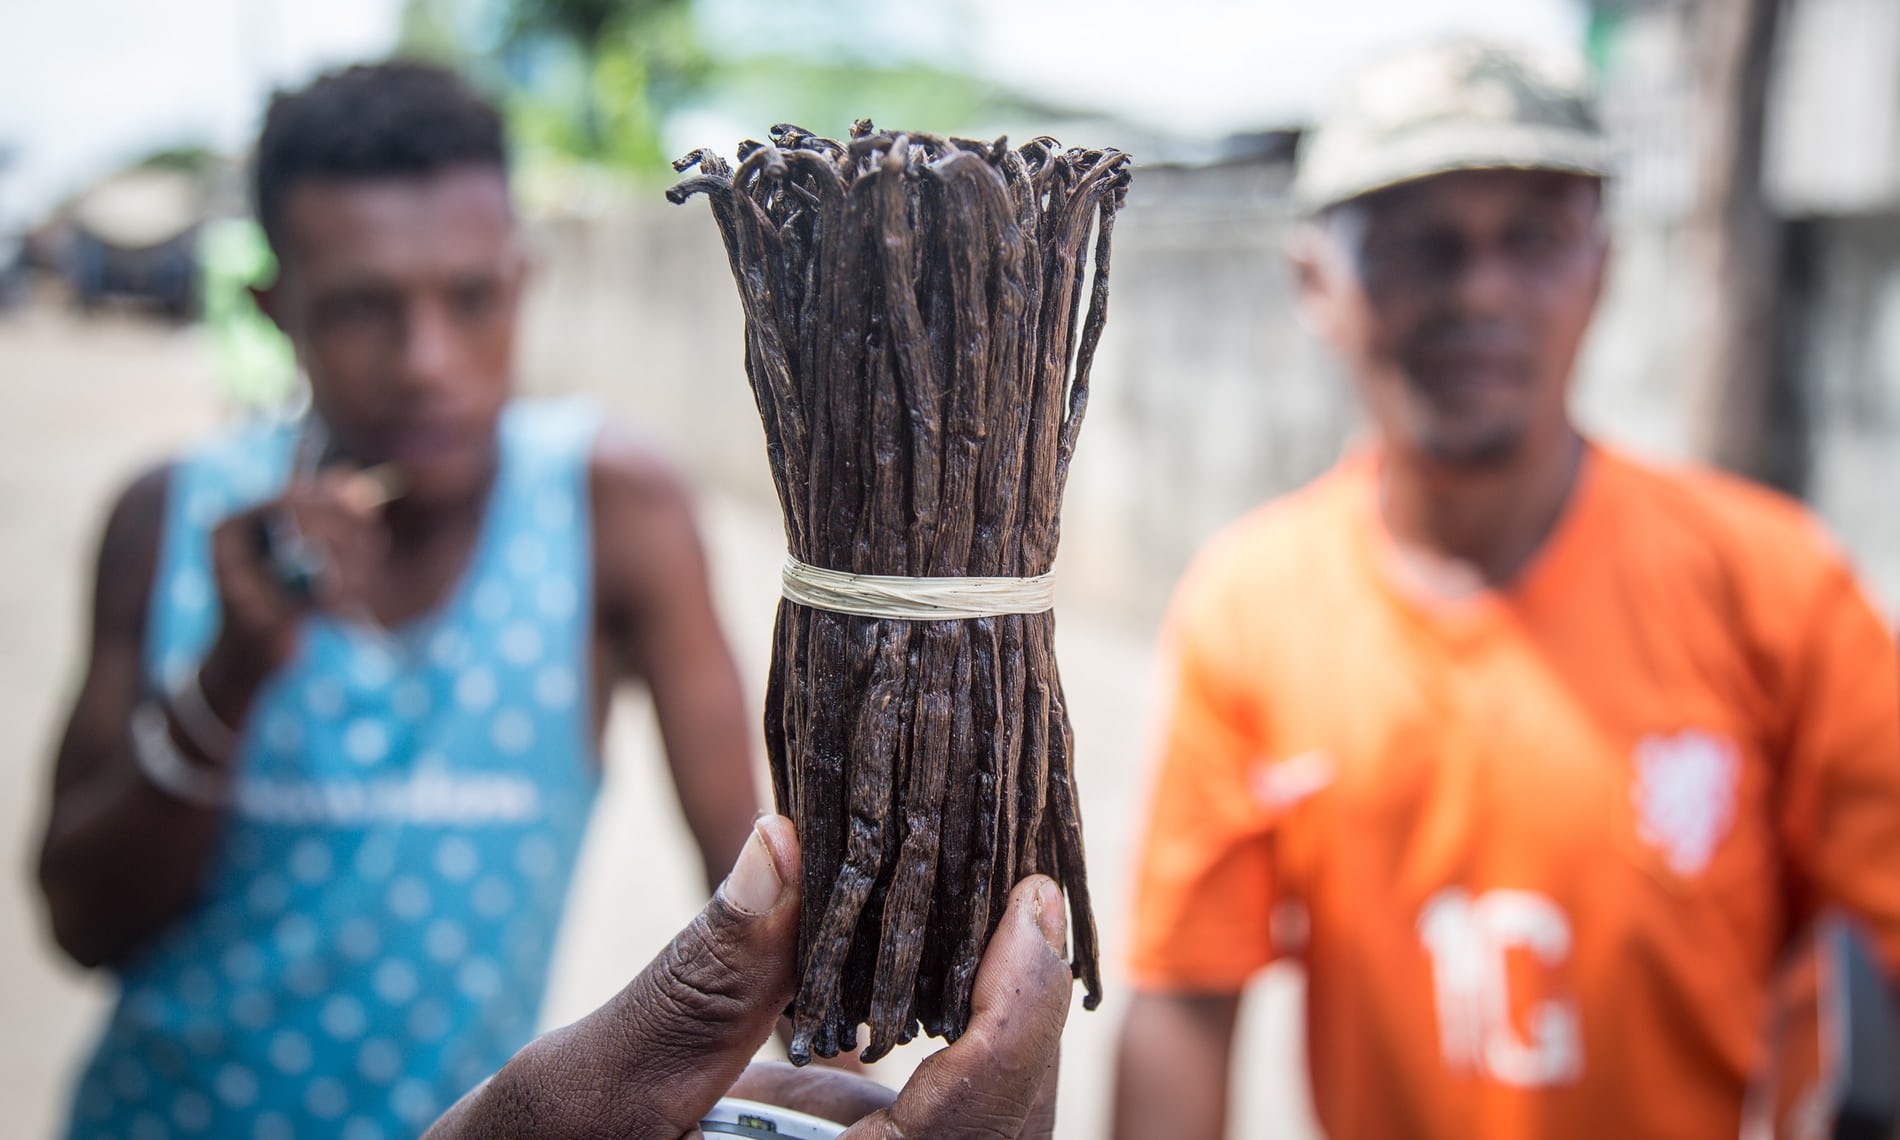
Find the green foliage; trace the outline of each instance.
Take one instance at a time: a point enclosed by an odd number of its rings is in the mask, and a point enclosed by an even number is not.
[[[881,125],[946,134],[964,132],[1018,105],[993,86],[969,76],[919,63],[880,67],[779,56],[735,60],[720,67],[707,102],[736,121],[754,124],[759,133],[776,122],[792,122],[820,134],[841,138],[855,119],[868,117]],[[720,140],[722,148],[735,140]]]
[[[576,164],[656,180],[672,177],[662,131],[670,117],[687,110],[707,111],[761,135],[772,123],[790,121],[836,137],[858,118],[942,133],[967,131],[1021,106],[975,78],[942,66],[945,52],[936,52],[931,63],[909,62],[903,53],[886,54],[878,64],[849,49],[864,18],[851,3],[829,8],[830,0],[801,0],[810,11],[793,18],[778,10],[775,16],[811,26],[809,35],[794,37],[803,53],[754,54],[762,44],[756,41],[736,57],[715,59],[699,38],[691,0],[405,0],[401,52],[469,71],[502,94],[519,163],[534,169]],[[729,148],[737,139],[693,140]],[[787,43],[775,33],[765,43]]]
[[[207,178],[216,172],[222,161],[215,150],[200,144],[190,144],[164,148],[147,153],[133,164],[134,168],[167,170],[189,175],[195,178]]]
[[[652,84],[646,62],[637,54],[610,43],[587,67],[571,69],[562,83],[536,88],[515,88],[506,100],[515,147],[530,158],[557,159],[564,157],[636,171],[656,171],[665,165],[659,141],[662,115],[650,94]]]
[[[510,37],[517,38],[549,33],[563,37],[587,50],[604,39],[610,27],[639,22],[659,9],[683,6],[684,0],[514,0],[509,6]]]
[[[588,160],[639,169],[659,164],[659,126],[666,112],[693,91],[706,73],[706,58],[693,34],[689,0],[513,0],[507,6],[504,48],[536,60],[557,77],[566,72],[566,82],[538,86],[531,75],[516,101],[526,130],[540,137],[536,140]],[[548,47],[572,53],[567,68],[549,58]],[[556,121],[563,114],[574,117],[577,130]]]
[[[406,58],[422,60],[466,71],[473,62],[462,24],[466,6],[453,0],[405,0],[400,23],[397,54]]]

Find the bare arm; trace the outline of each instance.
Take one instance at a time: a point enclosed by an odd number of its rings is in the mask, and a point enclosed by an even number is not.
[[[55,759],[51,805],[38,866],[56,941],[75,960],[90,967],[120,961],[192,905],[198,896],[219,834],[222,810],[184,801],[156,787],[139,768],[131,740],[132,713],[147,694],[143,676],[144,630],[156,570],[169,472],[161,468],[138,479],[120,498],[108,520],[98,557],[89,663]],[[256,511],[220,523],[212,537],[212,558],[223,619],[218,636],[203,660],[197,680],[212,714],[234,730],[242,726],[261,684],[293,652],[304,605],[287,597],[270,581],[252,541]],[[344,606],[361,591],[361,567],[369,562],[368,511],[351,505],[338,484],[296,488],[265,509],[289,511],[332,555],[337,571],[321,589],[318,604]],[[167,711],[171,742],[188,761],[210,772],[235,764],[238,757],[206,755]]]
[[[708,886],[713,886],[741,850],[759,810],[752,760],[755,714],[745,703],[737,669],[714,612],[703,549],[686,491],[677,476],[652,454],[609,429],[597,445],[592,468],[596,576],[602,634],[617,664],[649,687],[680,806],[701,853]]]
[[[1240,994],[1162,994],[1137,991],[1123,1024],[1118,1051],[1113,1136],[1118,1140],[1220,1140],[1225,1134],[1232,1041],[1240,1000]]]
[[[192,901],[216,834],[218,814],[171,798],[144,779],[131,755],[129,724],[142,689],[143,630],[156,560],[169,472],[161,469],[143,476],[127,489],[112,510],[99,548],[88,665],[55,759],[51,805],[39,863],[39,876],[57,942],[73,959],[89,967],[117,961]]]

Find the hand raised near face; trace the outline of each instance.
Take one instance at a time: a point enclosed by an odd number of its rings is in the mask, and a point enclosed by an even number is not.
[[[373,581],[386,555],[388,540],[380,509],[388,497],[386,485],[373,475],[354,470],[332,469],[290,484],[278,498],[225,519],[212,533],[212,563],[222,614],[220,633],[206,663],[207,675],[262,678],[281,667],[295,651],[299,623],[313,609],[343,615],[367,614]]]

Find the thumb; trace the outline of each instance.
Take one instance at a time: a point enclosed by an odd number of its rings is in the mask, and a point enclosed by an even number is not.
[[[726,880],[700,914],[618,995],[582,1020],[538,1038],[452,1113],[454,1129],[432,1132],[430,1137],[525,1136],[562,1138],[603,1135],[676,1138],[689,1133],[740,1075],[794,993],[800,853],[791,821],[777,816],[760,819]]]
[[[868,1117],[844,1134],[849,1140],[928,1136],[935,1139],[1046,1137],[1053,1123],[1053,1074],[1070,1001],[1073,973],[1061,950],[1066,934],[1063,895],[1053,880],[1037,875],[1023,880],[1011,893],[1008,912],[989,942],[975,980],[970,1021],[963,1036],[922,1063],[890,1108]]]
[[[743,1071],[755,1051],[767,1039],[794,992],[798,913],[799,852],[791,821],[777,816],[760,820],[731,871],[705,909],[599,1015],[608,1021],[613,1038],[634,1054],[621,1062],[619,1077],[632,1092],[680,1132],[694,1126]]]

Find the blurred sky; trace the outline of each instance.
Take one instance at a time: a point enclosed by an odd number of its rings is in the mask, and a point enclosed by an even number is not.
[[[695,0],[706,41],[721,55],[802,45],[804,50],[931,61],[977,73],[1059,106],[1101,111],[1203,137],[1300,122],[1349,65],[1382,47],[1430,35],[1470,30],[1572,48],[1581,42],[1583,13],[1579,0],[903,0]],[[240,152],[254,131],[263,98],[273,86],[300,82],[321,68],[387,51],[397,35],[402,0],[0,0],[0,148],[11,150],[12,164],[0,170],[0,230],[13,228],[95,176],[160,147],[200,143]]]

